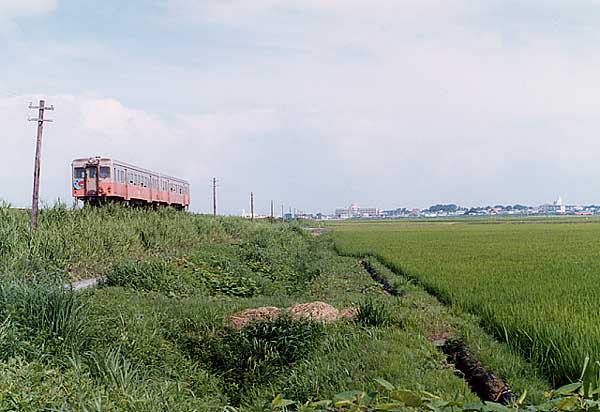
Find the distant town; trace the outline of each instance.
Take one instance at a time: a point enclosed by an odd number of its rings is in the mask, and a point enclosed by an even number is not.
[[[464,207],[454,204],[436,204],[425,209],[411,208],[382,209],[375,207],[361,207],[355,203],[348,207],[336,209],[333,214],[319,213],[308,213],[296,210],[290,210],[284,214],[284,218],[291,219],[332,220],[363,219],[391,219],[414,218],[458,217],[481,216],[544,216],[561,215],[584,216],[600,215],[600,205],[568,205],[560,198],[554,202],[537,206],[530,206],[518,204],[512,205],[500,205],[473,207]]]

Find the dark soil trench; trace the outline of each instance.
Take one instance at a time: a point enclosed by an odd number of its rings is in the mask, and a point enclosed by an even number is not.
[[[440,339],[432,338],[433,343],[447,356],[448,361],[454,365],[458,375],[462,377],[468,384],[472,391],[483,401],[488,401],[500,403],[505,405],[514,402],[515,396],[505,383],[488,368],[482,365],[480,361],[468,349],[464,343],[458,339],[446,338]],[[381,284],[386,292],[393,296],[399,297],[404,296],[404,293],[397,290],[366,260],[362,259],[360,263],[372,278],[372,279]]]

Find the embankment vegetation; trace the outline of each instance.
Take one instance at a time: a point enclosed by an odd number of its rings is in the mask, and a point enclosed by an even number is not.
[[[400,388],[427,391],[452,401],[469,402],[478,400],[431,340],[450,331],[461,337],[517,394],[528,390],[530,401],[539,401],[549,384],[522,359],[481,331],[474,317],[450,311],[413,283],[372,262],[374,266],[400,294],[393,297],[365,271],[356,259],[337,255],[328,236],[316,237],[306,233],[301,226],[201,216],[169,210],[149,211],[118,208],[72,210],[59,206],[42,211],[39,231],[29,234],[27,213],[3,207],[0,215],[0,410],[165,411],[200,411],[225,410],[262,411],[280,407],[282,398],[303,402],[333,398],[337,393],[358,389],[374,394],[381,388],[375,379],[382,378]],[[231,327],[228,317],[245,309],[269,306],[284,308],[311,301],[322,301],[339,308],[357,308],[358,317],[326,324],[295,318],[285,314],[274,321],[253,322],[240,330]],[[97,289],[75,292],[62,286],[65,281],[102,276],[107,280]],[[279,403],[270,403],[280,394]]]

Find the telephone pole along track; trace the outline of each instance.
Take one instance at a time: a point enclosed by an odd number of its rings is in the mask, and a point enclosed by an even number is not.
[[[32,200],[31,221],[31,230],[34,231],[37,227],[37,223],[39,203],[39,186],[41,162],[41,152],[42,144],[43,126],[44,122],[54,122],[50,119],[44,119],[44,114],[46,110],[54,110],[54,106],[45,107],[45,100],[40,100],[38,106],[33,106],[31,102],[29,105],[29,109],[38,109],[38,118],[29,118],[28,121],[35,121],[38,123],[34,166],[34,176]]]

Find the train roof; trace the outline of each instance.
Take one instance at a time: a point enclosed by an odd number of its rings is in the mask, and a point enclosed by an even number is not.
[[[91,159],[96,159],[100,161],[109,161],[120,166],[151,174],[159,175],[161,178],[165,178],[182,183],[189,185],[189,181],[179,178],[178,178],[158,172],[147,169],[125,162],[124,162],[111,158],[96,156],[97,157],[80,158],[72,160],[72,164],[76,162],[87,162]]]

